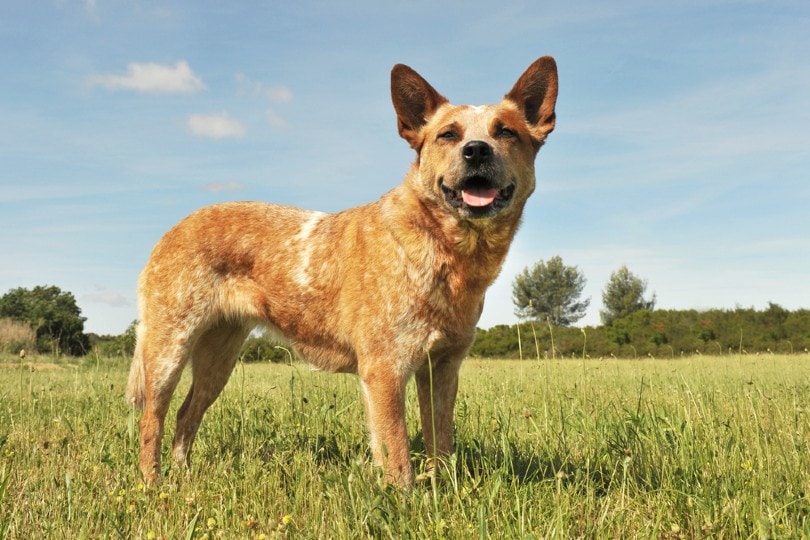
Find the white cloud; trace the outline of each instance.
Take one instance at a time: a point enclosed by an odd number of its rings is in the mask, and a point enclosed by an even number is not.
[[[85,8],[85,12],[88,17],[93,21],[99,23],[100,19],[96,11],[96,0],[85,0],[84,4]]]
[[[281,117],[272,110],[268,109],[265,114],[266,119],[271,126],[278,128],[286,128],[290,125],[286,120]]]
[[[240,191],[246,187],[243,183],[235,181],[225,181],[223,182],[212,182],[208,183],[203,186],[204,191],[211,193],[229,192]]]
[[[250,96],[265,99],[274,104],[280,105],[288,103],[293,100],[293,92],[287,87],[283,85],[278,85],[268,86],[263,83],[251,80],[242,73],[236,73],[237,90],[237,94],[241,96]],[[267,109],[265,113],[265,118],[270,126],[277,128],[284,129],[289,127],[289,123],[273,109]]]
[[[213,138],[217,139],[235,137],[241,137],[246,134],[246,130],[240,122],[232,118],[226,113],[209,115],[195,114],[189,116],[186,121],[186,125],[189,131],[196,136]]]
[[[292,91],[288,88],[284,86],[274,86],[272,87],[267,87],[263,89],[263,95],[273,103],[287,103],[293,100],[293,96]]]
[[[681,178],[716,167],[723,167],[756,157],[805,155],[808,130],[806,96],[810,88],[810,72],[806,69],[789,67],[737,78],[716,78],[712,83],[695,87],[674,96],[660,96],[658,100],[644,105],[633,104],[628,108],[611,110],[603,115],[569,123],[565,128],[571,133],[590,137],[601,133],[613,143],[624,143],[628,151],[612,155],[604,165],[632,162],[637,171],[644,167],[649,169],[635,176],[646,178]],[[772,95],[779,95],[780,99],[774,100]]]
[[[132,90],[143,93],[167,93],[171,94],[182,93],[194,93],[205,89],[205,85],[199,77],[194,74],[187,62],[179,61],[174,65],[164,65],[153,63],[129,63],[125,74],[120,75],[116,74],[96,75],[91,76],[87,81],[93,86],[101,86],[110,90]]]
[[[123,295],[114,291],[100,289],[94,292],[83,295],[83,300],[90,302],[108,305],[114,307],[123,307],[131,305],[131,302]]]
[[[278,85],[268,86],[260,82],[250,80],[243,73],[237,73],[236,77],[237,83],[238,93],[262,97],[268,99],[270,102],[278,104],[291,102],[293,98],[293,93],[289,88],[283,85]]]

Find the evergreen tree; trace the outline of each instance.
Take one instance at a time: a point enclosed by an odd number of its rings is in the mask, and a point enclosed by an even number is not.
[[[640,278],[628,270],[626,266],[622,267],[612,273],[602,295],[604,310],[600,311],[601,319],[604,325],[610,326],[615,321],[623,318],[637,311],[644,310],[653,311],[656,300],[655,293],[648,299],[644,298],[647,287],[647,281]]]
[[[591,299],[580,300],[586,279],[576,266],[566,266],[558,255],[545,262],[541,260],[531,268],[527,267],[517,275],[513,283],[513,300],[516,306],[516,313],[519,317],[551,322],[554,326],[569,326],[583,317]]]

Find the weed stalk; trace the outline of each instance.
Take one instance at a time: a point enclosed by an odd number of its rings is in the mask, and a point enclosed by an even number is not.
[[[436,519],[439,519],[438,497],[437,482],[436,476],[438,472],[438,459],[435,420],[434,393],[432,371],[432,360],[428,351],[427,357],[429,382],[430,405],[432,440],[432,464],[433,470],[430,476],[434,510],[436,514]]]

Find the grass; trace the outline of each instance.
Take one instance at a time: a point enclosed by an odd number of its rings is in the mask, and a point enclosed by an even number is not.
[[[238,366],[227,388],[206,416],[196,443],[191,473],[167,467],[166,480],[158,487],[143,486],[136,471],[137,419],[124,402],[126,363],[102,359],[77,368],[57,370],[0,369],[0,538],[541,538],[545,537],[686,538],[808,537],[810,532],[810,356],[706,357],[676,360],[602,361],[466,361],[456,410],[457,450],[435,483],[423,479],[411,493],[383,487],[368,454],[358,385],[351,376],[311,373],[305,366],[263,365]],[[408,418],[417,473],[424,467],[422,438],[418,433],[415,391],[410,385]],[[175,397],[175,410],[188,383],[186,379]],[[173,432],[173,411],[166,438]]]

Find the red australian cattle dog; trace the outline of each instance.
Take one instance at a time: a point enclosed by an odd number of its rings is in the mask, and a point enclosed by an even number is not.
[[[519,224],[526,201],[535,189],[535,156],[554,126],[558,81],[555,61],[549,56],[535,60],[498,105],[454,106],[411,68],[397,64],[391,72],[391,92],[400,136],[416,151],[416,158],[400,184],[373,203],[330,214],[258,202],[223,203],[200,209],[177,224],[157,243],[138,281],[140,320],[127,394],[132,404],[145,407],[140,424],[140,469],[147,480],[159,481],[161,446],[168,407],[185,365],[191,365],[192,384],[178,414],[171,456],[186,465],[203,416],[227,383],[244,340],[258,324],[283,337],[300,357],[320,370],[358,374],[361,384],[373,455],[387,482],[409,487],[414,481],[405,420],[405,384],[415,374],[426,455],[442,457],[453,451],[453,415],[460,365],[472,343],[487,289],[497,276]]]

